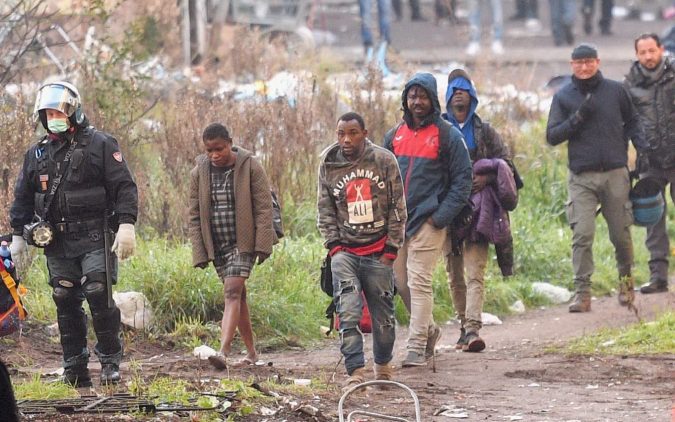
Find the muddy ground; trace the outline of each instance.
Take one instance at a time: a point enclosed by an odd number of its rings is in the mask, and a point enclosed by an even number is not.
[[[486,350],[478,354],[456,352],[454,346],[458,333],[457,325],[445,325],[433,371],[432,366],[397,370],[396,379],[413,389],[419,397],[422,421],[447,421],[463,415],[465,420],[524,421],[670,421],[675,391],[675,354],[640,356],[567,356],[550,350],[571,339],[607,327],[623,326],[637,321],[635,316],[619,306],[615,297],[604,297],[593,301],[593,311],[586,314],[569,314],[565,305],[535,310],[522,315],[505,318],[503,325],[485,327],[481,333],[487,344]],[[339,357],[338,339],[325,340],[320,348],[263,354],[262,358],[273,365],[230,369],[229,378],[253,381],[311,378],[328,384],[314,395],[301,389],[283,392],[272,409],[279,409],[275,415],[266,416],[256,413],[240,420],[255,421],[285,421],[336,420],[341,385],[346,377],[342,364],[334,374]],[[143,335],[128,333],[123,374],[127,381],[131,376],[130,362],[139,369],[135,372],[150,380],[162,374],[197,384],[202,380],[228,377],[228,373],[216,371],[192,356],[190,351],[172,347],[168,344],[149,340]],[[14,380],[26,379],[36,373],[45,374],[57,369],[60,362],[60,347],[41,327],[31,325],[21,340],[13,344],[6,339],[0,340],[0,356],[10,364]],[[354,410],[356,405],[365,410],[413,418],[414,408],[411,397],[402,390],[380,391],[370,388],[365,394],[348,399],[344,410]],[[654,295],[638,295],[637,303],[641,317],[647,320],[666,309],[675,309],[675,292]],[[398,330],[394,361],[397,366],[404,357],[406,330],[404,326]],[[309,404],[321,410],[317,418],[292,409]],[[81,419],[36,417],[29,420],[112,420],[108,417],[89,416]],[[161,416],[156,420],[189,420],[175,413]],[[95,386],[94,391],[80,390],[84,394],[105,394],[110,392]],[[92,378],[98,375],[98,363],[92,357]],[[115,420],[135,420],[132,416],[117,416]],[[437,415],[444,407],[451,416]],[[367,335],[366,343],[370,346],[371,338]]]

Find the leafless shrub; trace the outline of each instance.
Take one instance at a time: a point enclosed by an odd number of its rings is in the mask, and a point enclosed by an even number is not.
[[[12,0],[0,7],[0,86],[4,86],[23,70],[21,66],[21,60],[27,53],[39,47],[40,41],[39,36],[41,27],[43,27],[47,18],[45,14],[45,0]]]
[[[34,124],[30,113],[24,111],[29,107],[21,96],[12,103],[6,102],[0,102],[0,142],[1,146],[0,151],[0,207],[3,211],[0,217],[0,234],[8,234],[11,230],[9,223],[9,211],[10,205],[13,200],[13,190],[16,177],[21,168],[25,151],[33,140]]]

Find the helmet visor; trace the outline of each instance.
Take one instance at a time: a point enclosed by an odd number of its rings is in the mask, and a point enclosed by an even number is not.
[[[35,111],[50,109],[58,110],[68,116],[71,116],[75,111],[78,105],[78,99],[69,89],[62,85],[53,84],[51,85],[47,85],[41,88],[38,94],[35,106]]]

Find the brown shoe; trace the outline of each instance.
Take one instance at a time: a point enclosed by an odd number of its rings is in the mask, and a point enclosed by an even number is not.
[[[374,365],[375,380],[386,381],[392,381],[394,373],[394,367],[389,363],[381,365],[377,364]],[[387,390],[388,386],[384,385],[380,385],[378,388],[381,390]]]
[[[591,309],[591,299],[590,292],[584,292],[582,293],[575,293],[571,303],[568,308],[570,313],[589,312]]]
[[[366,371],[364,367],[359,367],[361,368],[356,368],[348,378],[344,385],[342,389],[343,394],[349,390],[353,387],[362,383],[365,382]]]

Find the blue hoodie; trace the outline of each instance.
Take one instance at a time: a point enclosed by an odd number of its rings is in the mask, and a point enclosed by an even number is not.
[[[417,73],[405,86],[402,94],[403,122],[387,132],[384,139],[384,146],[396,155],[403,179],[408,213],[408,220],[406,226],[406,238],[412,237],[430,216],[436,228],[448,227],[467,202],[470,194],[472,182],[472,169],[469,155],[460,132],[440,117],[441,112],[435,77],[428,73]],[[407,93],[414,84],[424,88],[432,102],[433,110],[424,120],[419,128],[414,128],[411,114],[407,106]]]
[[[474,122],[473,118],[478,104],[478,100],[476,91],[470,80],[460,75],[449,81],[445,96],[446,100],[446,110],[448,111],[441,116],[462,132],[467,148],[471,151],[475,150],[477,146],[474,137]],[[450,103],[455,91],[459,89],[469,92],[471,98],[470,107],[464,126],[462,128],[454,116]]]

